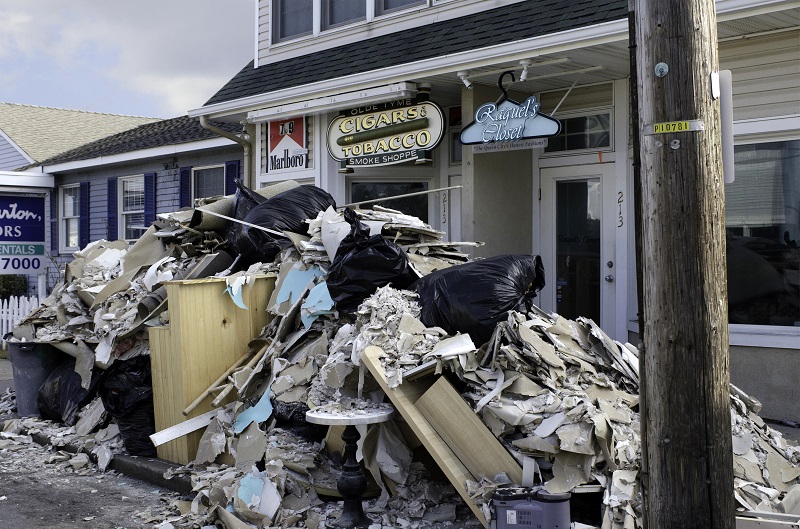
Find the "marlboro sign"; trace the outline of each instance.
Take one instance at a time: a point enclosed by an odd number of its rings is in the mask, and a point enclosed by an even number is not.
[[[286,120],[268,122],[268,147],[267,170],[270,173],[288,172],[306,169],[308,157],[306,138],[305,117],[297,117]]]
[[[429,157],[425,154],[436,147],[443,137],[445,122],[441,107],[429,101],[417,102],[410,99],[402,100],[356,108],[345,111],[332,121],[328,130],[327,146],[331,157],[349,167],[390,165],[408,161],[425,160]]]

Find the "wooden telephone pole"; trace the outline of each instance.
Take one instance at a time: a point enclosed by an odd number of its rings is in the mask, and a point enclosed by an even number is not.
[[[639,223],[641,283],[642,389],[642,483],[646,529],[733,529],[734,523],[731,425],[729,408],[728,313],[727,297],[725,219],[719,104],[713,73],[718,71],[717,30],[714,0],[629,0],[634,13],[637,86],[641,161]]]

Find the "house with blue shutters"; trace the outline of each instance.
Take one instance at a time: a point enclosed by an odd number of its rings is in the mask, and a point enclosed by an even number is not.
[[[209,125],[215,132],[203,127],[197,119],[182,116],[145,124],[80,146],[42,161],[28,172],[35,170],[53,177],[53,188],[49,195],[48,251],[53,262],[62,264],[71,260],[73,253],[90,242],[102,239],[134,242],[155,219],[156,215],[192,206],[196,199],[233,193],[235,189],[234,180],[242,175],[243,149],[235,140],[242,131],[241,124],[213,123]],[[51,286],[57,275],[50,278]]]

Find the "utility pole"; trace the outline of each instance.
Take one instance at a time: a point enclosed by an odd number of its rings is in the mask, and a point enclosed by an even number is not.
[[[635,24],[636,71],[639,118],[634,127],[640,133],[641,183],[640,222],[642,291],[641,321],[642,351],[642,485],[646,529],[733,529],[734,519],[731,425],[729,407],[728,313],[726,266],[725,216],[719,102],[712,73],[718,72],[717,29],[714,0],[629,0]]]

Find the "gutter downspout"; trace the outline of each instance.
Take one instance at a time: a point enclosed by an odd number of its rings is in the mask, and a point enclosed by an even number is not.
[[[252,188],[253,182],[251,182],[251,143],[247,140],[213,125],[209,123],[206,115],[201,115],[199,118],[200,123],[203,128],[223,137],[231,140],[243,146],[243,172],[242,179],[245,186]]]

